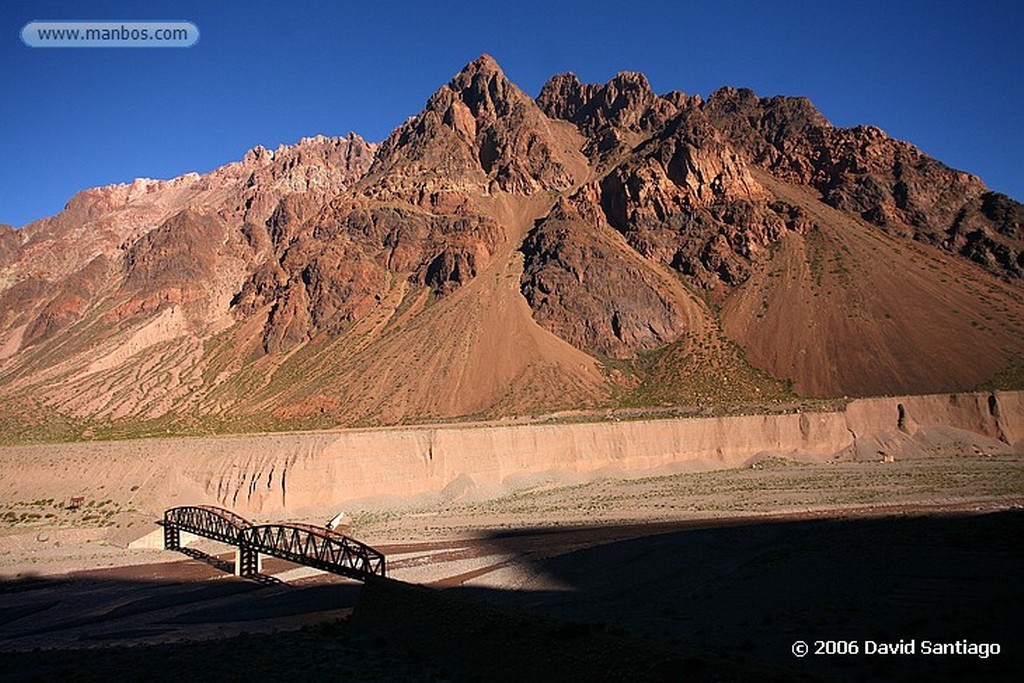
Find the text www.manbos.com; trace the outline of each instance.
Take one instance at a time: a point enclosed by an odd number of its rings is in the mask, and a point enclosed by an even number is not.
[[[104,22],[78,21],[71,22],[35,21],[26,25],[21,32],[22,42],[31,47],[189,47],[195,44],[199,37],[199,30],[193,23],[184,21],[126,21]]]

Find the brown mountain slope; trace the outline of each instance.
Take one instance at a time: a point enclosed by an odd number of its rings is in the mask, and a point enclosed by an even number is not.
[[[602,406],[774,401],[797,394],[823,396],[958,390],[1010,376],[1024,366],[1024,287],[1021,283],[1024,207],[874,128],[836,129],[803,98],[758,98],[749,91],[722,89],[705,100],[678,92],[656,95],[641,74],[622,73],[604,85],[583,84],[572,75],[554,76],[534,102],[487,55],[469,64],[378,147],[357,138],[312,138],[271,153],[260,148],[210,174],[87,190],[73,198],[64,212],[16,231],[0,227],[0,422],[9,438],[276,429],[517,415]]]
[[[971,387],[986,381],[1002,369],[1021,363],[1024,341],[1020,284],[1010,284],[944,252],[913,241],[899,240],[858,219],[823,204],[811,190],[762,177],[762,181],[783,200],[802,209],[815,227],[803,233],[786,232],[768,260],[724,302],[722,314],[724,330],[746,348],[750,361],[777,376],[793,377],[798,392],[805,395],[869,395],[904,391],[934,392],[954,387]]]

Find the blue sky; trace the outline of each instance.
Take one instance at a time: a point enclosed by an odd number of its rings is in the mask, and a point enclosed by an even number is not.
[[[7,0],[0,5],[0,149],[0,223],[19,225],[57,212],[78,189],[147,177],[167,178],[191,171],[205,172],[240,157],[258,143],[270,148],[316,134],[342,135],[352,130],[375,142],[423,106],[430,94],[479,53],[492,53],[512,80],[533,96],[551,74],[574,70],[585,82],[604,82],[620,70],[643,71],[659,93],[674,89],[705,95],[723,85],[750,87],[761,95],[806,95],[836,125],[872,124],[915,144],[947,164],[977,174],[991,187],[1024,201],[1024,2],[645,2],[640,0],[609,2],[318,2],[294,0],[232,2],[200,1],[74,2]],[[202,32],[198,45],[185,49],[30,49],[18,37],[23,24],[35,19],[180,19],[194,22]]]

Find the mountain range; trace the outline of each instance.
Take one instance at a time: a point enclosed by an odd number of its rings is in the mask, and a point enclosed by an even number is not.
[[[722,88],[708,96],[653,92],[643,74],[622,72],[605,84],[584,84],[573,73],[553,76],[534,99],[510,82],[495,61],[485,54],[468,65],[380,145],[358,137],[314,137],[271,151],[259,147],[213,172],[90,189],[74,195],[62,212],[16,229],[0,225],[0,424],[10,440],[32,440],[381,425],[644,406],[765,405],[802,399],[1022,387],[1024,374],[1024,205],[871,126],[836,128],[803,97],[759,97],[748,89]]]

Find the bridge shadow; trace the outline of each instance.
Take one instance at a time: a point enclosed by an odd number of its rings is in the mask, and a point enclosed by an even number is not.
[[[176,551],[209,565],[226,574],[234,575],[235,567],[234,562],[214,556],[194,548],[183,546]],[[262,573],[253,573],[240,578],[263,585],[275,586],[284,584],[281,580],[271,575]]]
[[[234,562],[225,560],[196,549],[184,546],[176,551],[187,556],[205,563],[225,573],[233,574],[234,570]]]
[[[283,581],[271,575],[259,573],[248,575],[244,578],[262,585],[272,586],[287,585]]]

